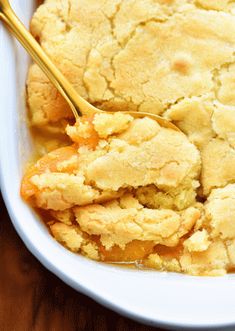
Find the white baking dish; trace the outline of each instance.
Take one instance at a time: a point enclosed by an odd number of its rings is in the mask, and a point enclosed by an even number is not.
[[[69,252],[60,245],[48,234],[47,230],[28,206],[21,199],[19,195],[19,188],[22,171],[22,166],[31,152],[31,144],[25,123],[24,86],[28,63],[28,59],[23,49],[10,37],[1,24],[0,29],[0,168],[1,190],[11,218],[16,229],[28,248],[41,262],[45,266],[65,282],[77,290],[91,297],[98,302],[122,314],[150,325],[181,329],[198,328],[205,330],[207,327],[223,329],[227,326],[235,326],[235,275],[231,275],[220,278],[201,278],[182,275],[124,269],[94,262]],[[33,0],[16,0],[11,2],[19,16],[27,23],[33,11]]]

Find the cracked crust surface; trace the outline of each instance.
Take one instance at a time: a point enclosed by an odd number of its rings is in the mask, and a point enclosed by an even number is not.
[[[194,5],[201,1],[167,0],[129,0],[125,1],[117,0],[113,1],[101,0],[89,2],[83,1],[50,1],[45,2],[37,11],[32,19],[31,30],[42,46],[83,97],[100,107],[118,110],[129,109],[161,113],[171,105],[183,98],[205,94],[213,90],[213,72],[225,63],[229,63],[233,61],[235,38],[235,23],[233,14],[216,11],[208,11]],[[56,122],[62,118],[71,117],[71,113],[65,103],[35,64],[30,69],[28,80],[28,101],[33,124],[37,126],[47,125]],[[202,1],[206,5],[210,8],[210,2]],[[222,1],[225,8],[226,3]]]
[[[123,0],[73,1],[46,0],[35,13],[31,23],[31,31],[48,54],[81,95],[96,106],[109,110],[136,110],[161,114],[171,120],[185,133],[192,145],[174,132],[161,129],[148,119],[134,120],[118,113],[114,116],[100,117],[83,122],[76,126],[68,125],[73,117],[66,103],[35,64],[30,67],[27,84],[27,96],[31,125],[49,138],[48,147],[43,147],[43,152],[68,144],[68,140],[60,140],[67,134],[75,144],[66,151],[62,148],[49,154],[49,167],[47,156],[32,169],[25,188],[30,202],[50,211],[51,219],[50,229],[54,237],[72,251],[79,252],[95,260],[114,261],[127,261],[141,260],[146,267],[198,275],[222,275],[235,268],[235,239],[233,228],[234,212],[233,208],[235,173],[235,57],[235,2],[228,0]],[[189,225],[179,232],[188,214]]]

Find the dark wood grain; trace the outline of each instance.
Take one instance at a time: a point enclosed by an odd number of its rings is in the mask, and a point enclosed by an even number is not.
[[[141,325],[123,317],[101,306],[85,296],[78,293],[66,285],[48,271],[32,256],[16,233],[11,223],[2,199],[0,198],[0,331],[80,331],[84,330],[105,331],[152,331],[157,329]]]

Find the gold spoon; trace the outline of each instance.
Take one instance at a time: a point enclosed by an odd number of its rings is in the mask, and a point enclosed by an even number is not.
[[[77,122],[79,120],[79,116],[85,115],[90,116],[104,111],[97,108],[92,105],[80,96],[74,88],[50,59],[37,42],[20,21],[9,4],[8,0],[0,0],[0,17],[5,23],[8,28],[14,35],[43,71],[68,103]],[[125,111],[124,113],[128,114],[136,118],[145,117],[149,117],[157,121],[161,126],[180,131],[174,124],[158,115],[141,112]]]

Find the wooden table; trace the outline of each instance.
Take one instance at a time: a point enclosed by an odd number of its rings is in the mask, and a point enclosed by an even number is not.
[[[0,195],[0,331],[78,331],[82,330],[87,331],[146,331],[161,330],[142,325],[122,317],[115,313],[101,306],[82,294],[78,293],[66,285],[42,266],[31,254],[26,248],[14,229],[11,223],[2,199]]]

